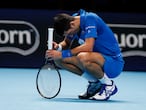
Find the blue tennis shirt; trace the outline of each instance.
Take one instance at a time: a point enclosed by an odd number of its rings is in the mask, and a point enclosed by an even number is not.
[[[80,24],[81,32],[79,37],[78,35],[78,42],[81,44],[83,44],[86,38],[95,38],[95,42],[93,50],[95,52],[99,52],[106,55],[115,56],[119,55],[121,52],[117,41],[115,37],[113,32],[112,31],[102,19],[96,14],[92,12],[86,12],[86,11],[82,9],[77,13],[73,14],[73,16],[75,16],[79,15],[80,17]]]

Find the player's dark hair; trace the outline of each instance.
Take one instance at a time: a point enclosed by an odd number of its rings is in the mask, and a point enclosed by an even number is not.
[[[74,17],[69,15],[65,13],[60,13],[62,14],[57,14],[54,18],[54,29],[58,35],[62,36],[65,30],[66,32],[70,27],[70,22],[74,20]]]

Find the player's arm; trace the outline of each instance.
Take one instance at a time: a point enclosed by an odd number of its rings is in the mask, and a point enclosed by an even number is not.
[[[92,52],[93,50],[93,48],[95,40],[94,38],[86,38],[85,43],[72,49],[71,51],[72,55],[76,55],[81,52]]]
[[[75,36],[66,36],[63,41],[58,44],[61,44],[63,49],[69,49],[71,47],[72,43],[75,38]]]
[[[81,52],[92,52],[93,50],[94,43],[95,39],[93,38],[86,38],[85,43],[72,49],[63,50],[62,53],[62,58],[65,58],[74,56]]]
[[[57,44],[58,43],[54,42],[53,46],[54,44],[54,49],[57,50],[61,51],[65,49],[68,49],[70,46],[70,42],[71,44],[70,38],[69,40],[66,36],[64,39],[64,40]]]

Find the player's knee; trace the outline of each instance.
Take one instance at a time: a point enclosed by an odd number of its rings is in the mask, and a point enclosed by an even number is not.
[[[87,52],[81,52],[81,53],[77,55],[78,58],[80,62],[80,64],[81,62],[84,67],[89,66],[90,66],[89,56]]]
[[[86,53],[87,52],[82,52],[78,54],[77,57],[80,61],[80,62],[84,62],[87,61],[87,57],[88,57]]]

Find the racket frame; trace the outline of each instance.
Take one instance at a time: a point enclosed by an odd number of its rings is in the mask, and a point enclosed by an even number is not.
[[[61,89],[62,82],[61,79],[61,75],[58,68],[55,63],[54,60],[47,58],[46,57],[45,63],[46,64],[44,64],[39,68],[36,79],[36,86],[39,93],[42,97],[49,99],[55,98],[59,93]],[[58,89],[58,90],[54,96],[48,97],[42,94],[39,88],[38,82],[39,76],[41,70],[45,65],[50,64],[50,63],[54,66],[56,71],[57,71],[59,78],[59,84],[60,82],[59,86],[60,85]],[[48,49],[51,50],[52,49],[53,37],[53,33],[54,29],[52,28],[48,28]]]
[[[43,98],[50,99],[55,98],[60,92],[62,83],[61,79],[61,75],[57,66],[56,66],[54,61],[49,59],[46,59],[45,65],[42,65],[39,69],[38,73],[37,74],[36,81],[36,85],[38,92]],[[41,69],[46,65],[50,64],[54,66],[56,71],[57,71],[59,78],[59,86],[58,90],[55,95],[51,96],[52,97],[48,96],[42,95],[44,94],[40,91],[38,81]]]

